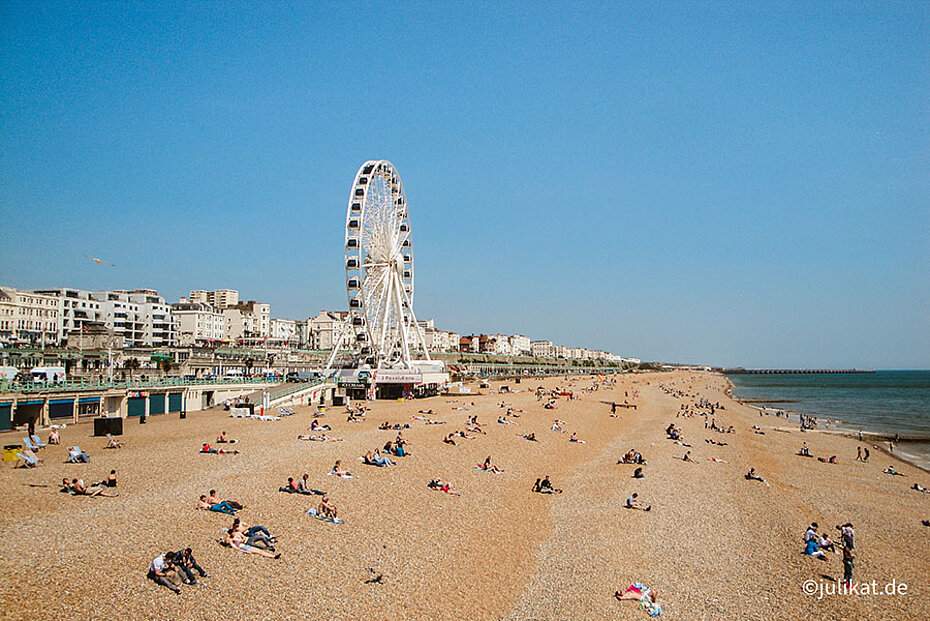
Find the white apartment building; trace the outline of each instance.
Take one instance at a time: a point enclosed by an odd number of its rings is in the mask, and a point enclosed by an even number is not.
[[[182,346],[190,346],[223,341],[226,337],[226,317],[209,304],[196,302],[189,302],[182,298],[180,303],[172,304],[172,314],[177,320],[177,336],[178,344]]]
[[[308,348],[312,350],[331,350],[341,333],[347,313],[340,311],[321,311],[318,315],[308,320]]]
[[[509,336],[510,347],[513,355],[531,355],[531,341],[529,337],[517,334]]]
[[[554,346],[551,341],[543,340],[539,340],[537,341],[531,341],[531,345],[530,347],[532,356],[542,358],[552,358],[556,356]]]
[[[192,290],[190,293],[190,301],[195,302],[208,304],[219,310],[230,307],[236,306],[239,302],[239,293],[237,290],[225,289],[220,289],[211,291],[203,290]]]
[[[11,287],[0,286],[0,342],[29,342],[37,344],[55,345],[59,343],[61,338],[61,300],[57,295],[19,290]]]
[[[67,288],[36,290],[35,293],[56,296],[60,311],[59,340],[64,343],[70,334],[85,332],[89,324],[102,324],[116,336],[121,346],[159,347],[176,345],[176,326],[171,314],[171,308],[156,291],[147,289],[103,291],[92,292]]]
[[[298,322],[293,320],[281,319],[270,319],[270,333],[269,335],[271,339],[283,343],[288,343],[293,345],[297,345],[299,340],[298,331]]]
[[[496,334],[498,335],[489,335],[489,353],[508,356],[513,355],[513,351],[511,345],[509,335]]]

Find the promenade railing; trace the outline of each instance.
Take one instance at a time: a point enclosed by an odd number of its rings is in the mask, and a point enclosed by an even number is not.
[[[237,385],[282,383],[284,379],[254,378],[238,378],[224,377],[213,379],[187,379],[175,377],[162,377],[164,378],[116,380],[109,381],[87,380],[67,380],[63,382],[32,382],[10,383],[5,388],[6,392],[34,393],[51,392],[119,390],[143,389],[148,388],[203,386],[212,385]]]

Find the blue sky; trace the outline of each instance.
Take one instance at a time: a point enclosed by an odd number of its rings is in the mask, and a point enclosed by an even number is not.
[[[303,319],[323,308],[345,308],[341,237],[348,191],[356,169],[365,159],[390,158],[403,177],[412,214],[418,316],[459,332],[519,332],[569,345],[605,348],[644,359],[749,366],[930,367],[930,9],[927,3],[509,3],[235,3],[23,2],[0,5],[0,283],[21,287],[155,288],[172,301],[192,288],[238,288],[243,296],[272,303],[272,315]],[[82,258],[85,253],[113,261],[118,267],[97,266]]]

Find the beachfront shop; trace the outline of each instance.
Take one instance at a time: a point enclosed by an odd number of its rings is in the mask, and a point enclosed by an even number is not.
[[[430,372],[387,370],[380,370],[375,373],[374,379],[375,385],[375,397],[381,399],[420,398],[438,395],[448,383],[448,374],[444,372]]]

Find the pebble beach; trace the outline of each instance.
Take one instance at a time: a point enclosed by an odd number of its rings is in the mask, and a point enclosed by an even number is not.
[[[330,407],[322,419],[342,442],[299,442],[314,414],[307,406],[276,422],[231,418],[221,409],[125,422],[122,449],[105,450],[106,439],[92,437],[92,424],[70,426],[62,431],[62,444],[41,449],[42,466],[26,470],[6,462],[0,472],[1,506],[0,596],[5,619],[649,619],[636,602],[615,600],[613,593],[639,581],[655,589],[666,619],[930,619],[930,527],[930,495],[909,489],[915,482],[930,488],[929,473],[873,449],[869,464],[855,461],[856,439],[798,429],[729,398],[727,378],[713,373],[677,371],[617,376],[615,385],[601,384],[596,377],[525,379],[520,383],[492,381],[489,389],[409,401],[375,401],[363,422],[347,422],[343,407]],[[802,555],[801,535],[812,520],[834,534],[833,525],[850,522],[856,527],[856,582],[906,584],[903,594],[805,594],[806,580],[832,589],[843,574],[840,554],[821,561]],[[196,510],[197,498],[211,489],[246,506],[238,513],[245,524],[263,524],[278,537],[278,560],[238,553],[216,543],[233,518],[220,513]],[[157,554],[189,546],[210,577],[176,595],[146,579],[147,566]],[[319,497],[278,492],[289,476],[299,479],[306,472],[314,489],[325,490],[346,523],[330,524],[305,515]],[[363,465],[357,458],[398,435],[378,428],[383,421],[411,425],[402,431],[411,452],[386,469]],[[57,491],[62,477],[99,481],[116,468],[119,480],[118,498],[68,496]],[[735,427],[732,435],[705,430],[703,417],[677,418],[681,406],[701,397],[725,406],[713,415],[719,425]],[[451,446],[440,441],[474,414],[487,433]],[[199,454],[199,447],[222,431],[239,440],[234,455]],[[633,447],[646,457],[645,479],[632,479],[633,465],[616,464],[620,455]],[[573,392],[548,410],[536,396],[537,386]],[[682,461],[686,449],[666,438],[665,427],[679,425],[697,463]],[[89,464],[68,464],[66,447],[77,443],[92,457]],[[533,494],[533,481],[547,474],[563,494]],[[425,484],[436,476],[453,484],[460,497],[431,490]],[[814,456],[837,456],[837,465],[795,455],[805,441]],[[624,501],[634,491],[652,511],[625,510]],[[357,476],[348,480],[327,475],[337,459]],[[497,475],[474,468],[488,456],[504,471]],[[510,425],[496,423],[503,404],[518,413]],[[753,466],[769,485],[742,477]],[[420,410],[432,410],[433,426],[415,418]],[[610,403],[627,401],[637,408],[619,408],[612,418]],[[550,430],[554,419],[563,420],[565,433]],[[904,477],[883,474],[890,462]],[[502,382],[518,393],[500,393]],[[569,443],[573,431],[585,443]]]

